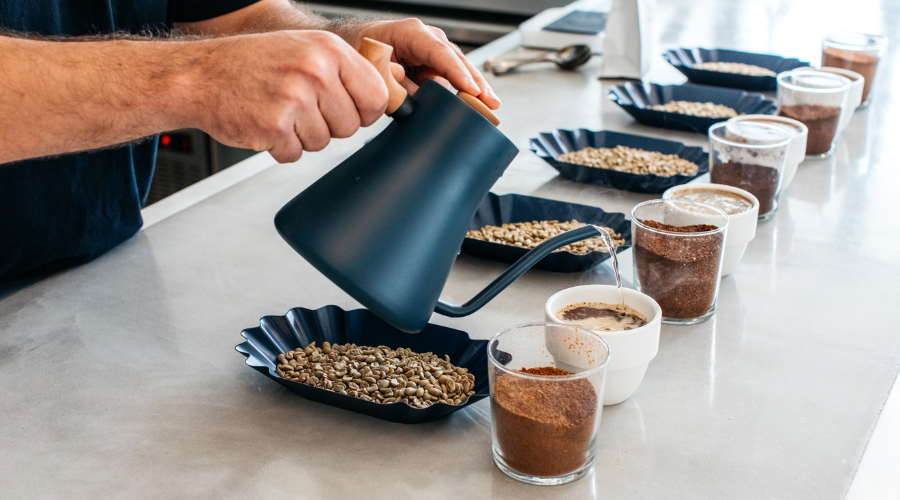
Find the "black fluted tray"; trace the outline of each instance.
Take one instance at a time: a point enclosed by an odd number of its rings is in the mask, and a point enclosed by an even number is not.
[[[500,196],[490,192],[481,203],[470,225],[469,230],[477,230],[487,225],[499,226],[510,223],[551,220],[566,221],[575,219],[581,222],[608,227],[621,234],[625,240],[625,244],[615,249],[617,254],[631,246],[631,224],[622,213],[609,213],[599,208],[528,196],[512,194]],[[584,271],[609,258],[609,253],[596,251],[581,255],[563,251],[549,254],[536,264],[535,268],[553,272],[579,272]],[[465,238],[461,249],[468,254],[485,259],[509,263],[517,261],[529,251],[525,248],[469,238]]]
[[[665,59],[688,78],[692,83],[757,91],[775,91],[777,87],[776,76],[756,76],[706,70],[693,68],[694,64],[709,62],[724,62],[750,64],[768,69],[777,74],[801,67],[809,66],[809,63],[793,58],[785,58],[780,56],[721,49],[683,48],[669,50],[663,55]]]
[[[593,131],[585,129],[573,130],[558,129],[550,133],[540,133],[538,137],[529,140],[531,150],[557,170],[565,177],[575,181],[641,193],[660,194],[671,187],[689,182],[709,171],[709,156],[701,147],[690,147],[678,142],[610,131]],[[698,165],[698,171],[692,175],[659,176],[652,174],[637,174],[557,161],[561,154],[580,150],[586,147],[601,148],[613,148],[619,145],[666,154],[673,154]]]
[[[630,81],[626,84],[612,87],[606,96],[621,107],[639,122],[651,126],[688,131],[705,134],[711,126],[729,118],[710,118],[649,109],[651,105],[664,104],[673,101],[710,102],[730,107],[740,114],[774,114],[776,110],[776,101],[766,99],[762,94],[693,84],[675,85],[660,85],[649,83],[639,84]]]
[[[285,316],[266,316],[260,319],[260,326],[243,330],[240,334],[247,340],[234,348],[246,357],[247,365],[296,393],[313,401],[393,422],[412,424],[430,422],[441,418],[489,396],[489,384],[487,370],[486,340],[473,340],[465,332],[429,323],[419,334],[408,334],[391,326],[366,309],[346,311],[332,305],[315,310],[294,307]],[[403,402],[385,404],[372,402],[279,377],[275,371],[278,355],[308,345],[314,341],[319,345],[324,341],[340,344],[353,343],[364,346],[386,345],[393,349],[404,347],[419,353],[431,352],[442,357],[448,354],[454,366],[467,368],[475,377],[475,393],[458,406],[439,402],[422,409],[413,407]]]

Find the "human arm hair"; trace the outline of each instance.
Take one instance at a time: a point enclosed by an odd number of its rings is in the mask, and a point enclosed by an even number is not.
[[[0,164],[25,159],[99,148],[134,140],[162,131],[190,126],[192,88],[196,82],[191,69],[197,61],[208,55],[212,47],[195,41],[149,41],[141,37],[113,40],[85,38],[76,43],[47,39],[13,36],[7,32],[0,35]]]

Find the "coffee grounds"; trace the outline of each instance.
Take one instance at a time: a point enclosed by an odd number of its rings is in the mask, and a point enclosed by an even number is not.
[[[779,112],[780,115],[800,121],[808,127],[808,133],[806,155],[818,155],[826,153],[830,150],[837,131],[841,111],[840,107],[817,105],[792,105],[783,106]]]
[[[571,375],[574,373],[553,367],[543,367],[527,368],[527,369],[523,367],[520,372],[534,375],[549,376],[558,376]]]
[[[857,52],[847,51],[831,48],[823,50],[822,59],[822,67],[828,67],[843,68],[858,73],[864,77],[862,99],[862,103],[867,100],[876,71],[879,60],[877,56]]]
[[[641,291],[658,302],[666,318],[688,319],[702,317],[714,307],[724,240],[724,231],[713,234],[686,237],[652,231],[637,224],[634,236],[635,269]],[[673,226],[650,221],[641,221],[643,225],[665,231],[672,231]],[[707,231],[717,227],[705,225],[682,226],[693,230],[679,232],[698,232],[698,228]]]
[[[712,183],[728,185],[746,190],[755,196],[759,202],[759,215],[764,215],[774,210],[776,203],[776,195],[778,191],[779,173],[777,169],[760,165],[732,162],[725,163],[714,163],[710,173]]]
[[[585,464],[593,436],[598,410],[598,398],[592,383],[584,378],[572,380],[536,380],[505,374],[497,377],[494,387],[494,430],[504,461],[516,471],[535,476],[558,476],[573,472]]]
[[[700,224],[684,226],[678,226],[666,224],[651,220],[649,220],[640,222],[643,224],[654,229],[671,232],[682,233],[695,233],[711,231],[718,229],[718,227],[714,225],[704,224]]]

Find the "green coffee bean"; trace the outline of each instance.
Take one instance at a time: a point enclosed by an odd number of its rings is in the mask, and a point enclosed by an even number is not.
[[[407,348],[392,349],[387,346],[369,347],[352,344],[333,344],[323,341],[321,349],[313,343],[304,348],[300,347],[277,356],[276,374],[280,377],[369,401],[385,404],[403,402],[415,408],[424,408],[437,402],[448,404],[460,404],[473,394],[474,376],[465,368],[453,366],[447,354],[442,359],[433,353],[418,354]]]

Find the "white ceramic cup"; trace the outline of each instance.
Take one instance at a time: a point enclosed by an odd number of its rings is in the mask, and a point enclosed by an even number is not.
[[[756,121],[781,126],[790,132],[792,136],[791,142],[788,147],[788,156],[782,178],[781,192],[784,192],[792,180],[800,163],[804,162],[806,155],[806,146],[808,134],[808,129],[806,125],[799,121],[786,117],[771,115],[754,114],[752,115],[743,115],[729,119],[729,121]]]
[[[845,77],[851,80],[851,86],[847,96],[848,102],[847,111],[842,114],[838,129],[838,133],[842,132],[848,125],[851,120],[856,109],[861,105],[865,79],[861,74],[847,69],[830,67],[823,67],[818,70],[820,71],[840,75]]]
[[[639,386],[650,362],[658,352],[662,313],[660,306],[650,297],[635,290],[623,288],[625,303],[642,314],[649,320],[648,324],[632,330],[612,332],[597,332],[610,346],[610,356],[606,379],[606,385],[603,402],[605,406],[618,404],[629,398]],[[545,305],[545,317],[547,323],[565,323],[556,317],[556,312],[569,305],[584,302],[601,302],[609,304],[617,304],[619,300],[616,286],[606,285],[585,285],[569,288],[558,292],[549,298]],[[552,345],[547,344],[554,358],[564,357],[564,352],[554,353]]]
[[[690,183],[672,187],[665,191],[662,196],[663,200],[678,199],[678,192],[686,190],[701,190],[705,189],[725,191],[741,195],[752,202],[753,206],[744,212],[733,214],[728,214],[729,222],[725,234],[725,244],[721,273],[721,277],[729,275],[739,263],[745,251],[748,244],[755,236],[758,219],[759,201],[754,195],[745,190],[728,185],[708,183]]]

